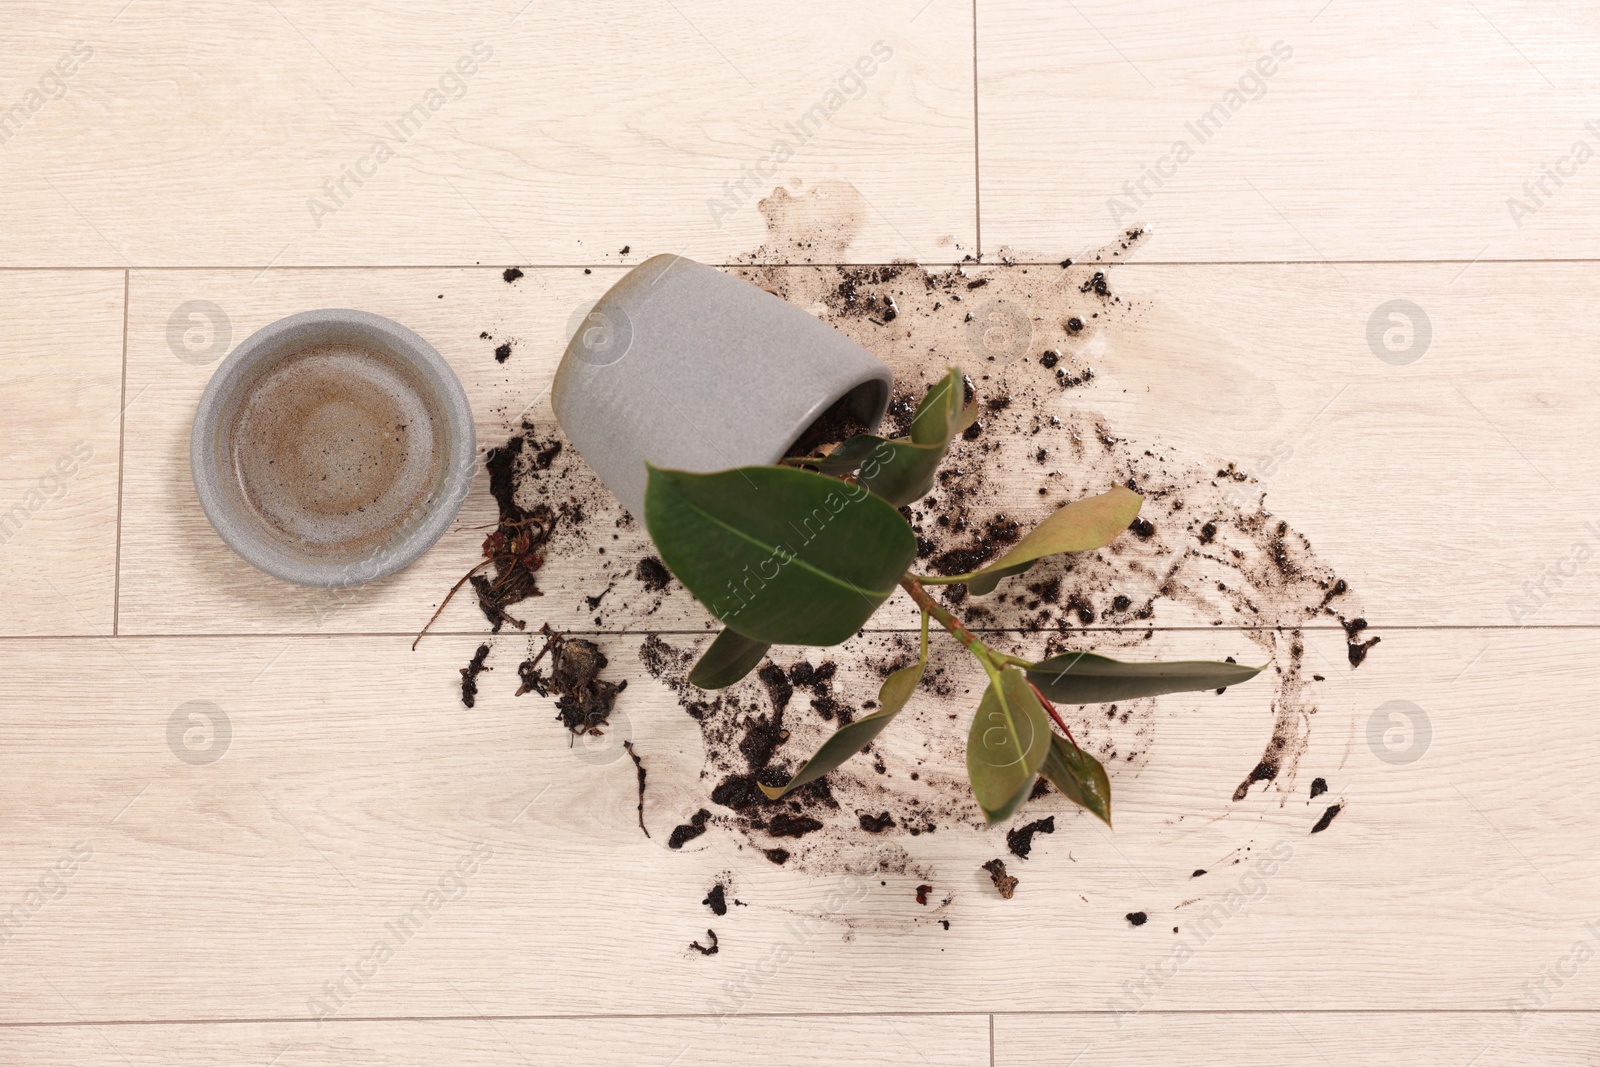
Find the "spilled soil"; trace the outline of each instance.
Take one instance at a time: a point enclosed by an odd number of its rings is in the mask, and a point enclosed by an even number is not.
[[[829,322],[891,362],[898,380],[883,430],[902,433],[921,394],[949,363],[962,366],[981,417],[953,446],[931,495],[904,510],[918,538],[918,568],[949,575],[983,566],[1062,504],[1123,484],[1146,497],[1139,522],[1105,550],[1048,560],[980,599],[950,585],[937,593],[957,615],[1003,650],[1040,658],[1072,648],[1145,659],[1156,627],[1215,627],[1215,657],[1269,665],[1248,688],[1262,708],[1261,753],[1241,762],[1229,805],[1276,791],[1279,804],[1295,786],[1317,711],[1317,686],[1333,666],[1308,667],[1304,628],[1342,626],[1352,671],[1376,648],[1355,591],[1288,520],[1270,512],[1263,482],[1246,464],[1200,461],[1207,442],[1125,434],[1105,413],[1119,372],[1105,342],[1149,310],[1119,294],[1114,260],[1136,249],[1142,235],[1134,230],[1097,258],[1050,267],[966,263],[933,271],[914,264],[838,266],[850,238],[837,213],[781,191],[763,203],[771,232],[768,243],[732,272]],[[935,639],[922,689],[883,738],[832,774],[775,803],[758,786],[783,784],[830,732],[873,709],[882,678],[915,658],[914,632],[866,632],[830,649],[778,648],[756,673],[726,690],[704,693],[685,679],[706,638],[695,633],[648,633],[664,605],[712,630],[659,560],[636,518],[621,511],[551,424],[524,421],[499,455],[502,519],[548,511],[543,556],[583,558],[592,588],[576,591],[591,611],[599,648],[635,647],[647,673],[671,691],[698,729],[705,753],[698,794],[680,811],[655,811],[670,849],[693,849],[713,830],[777,864],[812,872],[932,874],[913,852],[916,838],[947,828],[983,825],[964,773],[965,728],[977,699],[969,659],[950,642]],[[1118,776],[1142,769],[1157,729],[1156,700],[1062,709],[1076,737]],[[1014,859],[1067,844],[1053,817],[1073,808],[1043,785],[1006,838]],[[909,627],[913,616],[884,611],[871,625]],[[484,603],[490,622],[502,622],[508,604]],[[996,859],[995,884],[1016,883]],[[817,429],[821,441],[840,436],[832,425]],[[816,266],[761,266],[770,258]],[[1327,830],[1338,808],[1326,813],[1314,832]]]

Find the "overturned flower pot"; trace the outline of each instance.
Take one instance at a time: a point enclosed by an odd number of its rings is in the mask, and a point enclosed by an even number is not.
[[[818,418],[835,407],[874,430],[888,405],[893,379],[888,367],[864,348],[802,310],[745,281],[680,256],[659,255],[631,270],[599,300],[570,341],[552,387],[552,404],[564,432],[607,487],[635,517],[643,518],[647,465],[700,473],[777,462]]]

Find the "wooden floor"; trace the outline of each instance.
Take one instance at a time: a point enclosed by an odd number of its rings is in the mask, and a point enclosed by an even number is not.
[[[790,8],[717,0],[591,5],[109,0],[12,4],[0,24],[0,427],[0,1062],[23,1064],[1167,1064],[1588,1064],[1600,1062],[1600,563],[1600,19],[1587,4],[1494,1],[828,0]],[[450,681],[485,627],[464,604],[413,654],[408,638],[471,558],[493,506],[481,477],[455,530],[404,575],[337,597],[255,574],[215,538],[194,500],[187,467],[188,421],[217,360],[256,328],[298,309],[348,305],[393,316],[425,335],[458,370],[489,442],[519,413],[549,419],[547,389],[574,314],[631,264],[665,251],[709,261],[1055,265],[1138,226],[1149,231],[1115,271],[1119,292],[1203,326],[1205,337],[1156,325],[1102,353],[1105,413],[1123,432],[1203,458],[1289,454],[1268,472],[1272,502],[1361,593],[1381,649],[1328,684],[1312,746],[1337,771],[1338,831],[1308,836],[1304,793],[1251,808],[1252,857],[1205,899],[1248,901],[1190,958],[1156,920],[1137,930],[1120,917],[1145,897],[1179,900],[1188,874],[1240,841],[1225,800],[1264,711],[1242,689],[1200,716],[1181,697],[1139,776],[1119,781],[1115,835],[1075,820],[1027,865],[1027,891],[1001,901],[978,870],[996,835],[957,829],[917,845],[956,888],[949,929],[908,921],[911,882],[774,868],[724,834],[679,853],[637,833],[632,766],[573,760],[555,726],[495,686],[468,715]],[[609,621],[633,730],[667,796],[698,797],[699,734],[636,657],[640,633],[702,631],[700,609],[679,595],[652,617]],[[833,201],[849,245],[817,255],[773,245],[758,201],[777,187],[858,193]],[[752,905],[717,921],[726,948],[712,958],[685,949],[709,920],[698,894],[729,870]],[[439,890],[425,928],[377,953],[391,922]],[[1223,634],[1160,630],[1159,650],[1206,655]],[[1342,633],[1308,630],[1308,658],[1344,659]],[[553,625],[584,624],[571,592],[546,598]],[[516,358],[495,364],[479,333],[517,337]],[[209,729],[205,748],[170,743],[171,729]],[[1384,739],[1399,707],[1411,732],[1399,752]]]

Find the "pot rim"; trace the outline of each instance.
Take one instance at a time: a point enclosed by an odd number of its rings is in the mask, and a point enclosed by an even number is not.
[[[233,551],[256,568],[279,579],[303,585],[334,588],[363,584],[395,573],[414,562],[440,539],[462,506],[476,468],[476,436],[470,405],[457,375],[429,342],[402,324],[375,313],[345,308],[323,308],[299,312],[276,320],[251,334],[228,354],[207,383],[196,410],[190,434],[190,470],[196,496],[212,528]],[[261,535],[261,521],[235,507],[236,495],[224,486],[231,470],[218,435],[237,392],[262,366],[320,343],[341,343],[376,349],[406,365],[431,389],[446,437],[444,468],[436,487],[418,508],[420,515],[383,543],[351,559],[329,560],[294,554],[280,540]]]

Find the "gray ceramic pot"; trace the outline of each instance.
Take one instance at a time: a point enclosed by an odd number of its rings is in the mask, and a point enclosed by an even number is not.
[[[893,381],[889,368],[867,350],[808,313],[741,279],[679,256],[658,255],[633,268],[600,299],[571,339],[553,383],[552,404],[563,430],[599,478],[635,517],[642,520],[647,461],[657,466],[703,472],[777,462],[817,417],[842,398],[855,416],[875,430],[887,406]]]
[[[344,587],[387,576],[412,563],[439,539],[458,512],[474,476],[476,447],[472,415],[462,386],[448,364],[424,338],[392,320],[360,310],[324,309],[295,314],[260,329],[235,348],[209,381],[196,412],[190,443],[192,478],[202,509],[221,538],[249,563],[278,578],[313,586]],[[348,504],[330,486],[347,476]],[[308,371],[307,352],[324,354]],[[293,468],[293,479],[278,472]]]

